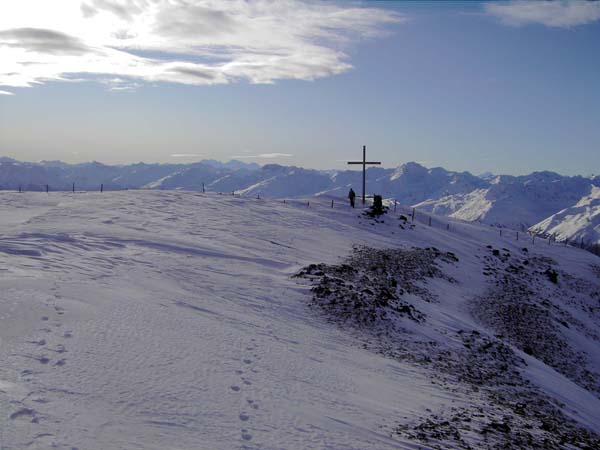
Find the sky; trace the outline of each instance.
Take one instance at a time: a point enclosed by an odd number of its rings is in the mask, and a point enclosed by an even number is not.
[[[94,160],[109,164],[140,162],[192,162],[207,158],[293,165],[322,169],[345,169],[346,161],[360,159],[362,146],[367,144],[368,158],[391,168],[408,161],[462,171],[522,174],[537,170],[586,175],[600,172],[600,1],[417,2],[367,2],[166,0],[1,0],[0,5],[0,155],[28,161],[61,160],[74,163]]]

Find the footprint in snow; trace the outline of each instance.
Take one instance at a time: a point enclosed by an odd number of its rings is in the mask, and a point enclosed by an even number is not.
[[[244,428],[242,431],[242,439],[247,440],[245,441],[250,441],[252,439],[252,435],[246,430]]]
[[[38,421],[34,422],[35,418],[36,412],[34,409],[26,408],[21,408],[15,412],[10,415],[9,418],[11,420],[24,419],[28,419],[32,422],[36,423]]]
[[[240,413],[239,417],[241,421],[248,421],[250,417],[247,413],[241,412],[243,413]]]
[[[230,385],[230,389],[236,392],[239,392],[241,388],[239,386],[235,385],[231,386]]]
[[[34,359],[41,363],[42,364],[46,365],[47,364],[50,362],[50,358],[49,358],[45,356],[40,356],[42,357],[35,357]]]
[[[66,349],[64,345],[60,344],[58,344],[55,349],[48,349],[50,350],[57,353],[61,354],[66,352]]]
[[[251,364],[252,362],[252,360],[250,359],[245,359],[242,361],[246,364]]]

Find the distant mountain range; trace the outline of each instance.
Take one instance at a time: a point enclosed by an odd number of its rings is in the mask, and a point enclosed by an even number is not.
[[[455,172],[439,168],[427,168],[414,162],[408,162],[396,168],[390,169],[376,167],[367,169],[368,191],[430,213],[520,230],[530,229],[562,239],[579,237],[592,242],[600,242],[600,235],[597,224],[600,211],[598,196],[600,177],[565,176],[552,172],[536,172],[521,176],[495,175],[488,173],[476,176],[468,172]],[[304,197],[318,195],[345,197],[351,186],[359,193],[361,182],[361,172],[356,170],[324,171],[275,164],[261,165],[233,160],[225,163],[214,160],[206,160],[190,164],[138,164],[112,166],[94,162],[79,164],[67,164],[59,161],[23,162],[4,157],[0,159],[0,189],[44,190],[47,184],[51,190],[70,190],[73,182],[79,190],[98,190],[101,183],[105,189],[162,189],[203,190],[218,192],[235,192],[242,195],[281,198]]]

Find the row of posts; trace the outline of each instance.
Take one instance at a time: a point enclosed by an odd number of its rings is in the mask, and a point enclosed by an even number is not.
[[[47,184],[46,183],[45,188],[46,193],[49,193],[50,191],[49,185]],[[24,190],[21,185],[18,188],[18,192],[23,194]],[[74,194],[76,190],[75,186],[75,183],[72,183],[72,191]],[[103,184],[101,184],[100,187],[100,191],[102,194],[103,190]]]
[[[555,236],[551,235],[547,237],[548,246],[552,244],[552,242],[556,242],[556,240]],[[579,245],[575,244],[575,246],[579,246],[581,248],[585,248],[584,238],[581,238]],[[536,237],[541,238],[535,234],[531,234],[532,244],[535,244]],[[565,240],[561,242],[565,245],[563,246],[568,246],[569,244],[569,239],[565,239]],[[500,228],[499,233],[500,237],[504,236],[503,235],[503,230],[501,229]],[[518,242],[519,238],[519,233],[520,232],[516,231],[516,239]]]

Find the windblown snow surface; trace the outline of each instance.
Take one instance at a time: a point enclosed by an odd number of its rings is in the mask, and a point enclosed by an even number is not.
[[[600,259],[581,249],[501,238],[490,228],[440,217],[431,227],[391,212],[377,220],[327,199],[287,202],[175,191],[128,191],[105,193],[0,193],[0,448],[88,450],[135,449],[264,449],[571,448],[600,448]]]

